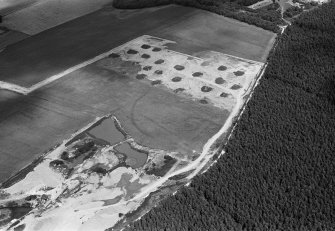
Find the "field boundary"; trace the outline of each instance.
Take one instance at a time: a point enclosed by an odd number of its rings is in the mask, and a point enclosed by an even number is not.
[[[134,42],[144,37],[154,38],[172,43],[174,43],[174,41],[144,34],[144,35],[138,37],[120,45],[110,50],[92,58],[67,69],[57,74],[51,76],[46,79],[39,82],[35,84],[30,87],[23,87],[19,85],[3,81],[0,81],[0,89],[12,91],[20,94],[27,95],[32,92],[57,80],[75,71],[93,63],[105,58],[114,52],[114,51],[119,49],[127,44]],[[234,58],[245,62],[258,64],[263,65],[265,64],[262,62],[256,61],[235,56],[223,53],[226,56]],[[194,59],[201,60],[205,60],[205,59],[187,54],[168,49],[170,52],[183,55]]]
[[[226,56],[230,57],[246,62],[251,62],[257,64],[263,65],[266,63],[262,62],[249,59],[243,58],[236,56],[224,53],[215,51],[212,52],[223,54]],[[172,53],[180,54],[185,56],[190,57],[197,60],[204,60],[204,59],[199,57],[190,55],[185,53],[183,53],[176,51],[168,49]],[[170,40],[164,39],[156,36],[144,35],[142,36],[150,36],[150,37],[158,39],[168,41],[172,41]],[[173,40],[172,42],[174,42]]]
[[[83,62],[76,65],[48,78],[35,84],[30,87],[23,87],[16,84],[8,83],[9,82],[0,81],[0,89],[2,89],[16,92],[21,94],[26,95],[36,90],[57,80],[65,76],[66,75],[71,73],[86,66],[91,64],[104,58],[111,54],[114,50],[118,49],[128,43],[136,41],[139,37],[136,38],[131,40],[126,43],[116,47],[95,57]]]

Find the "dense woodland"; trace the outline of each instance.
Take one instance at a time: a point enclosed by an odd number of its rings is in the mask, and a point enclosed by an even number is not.
[[[228,17],[236,19],[249,24],[255,25],[270,31],[277,32],[281,31],[277,25],[283,24],[279,7],[277,3],[272,4],[267,7],[255,10],[249,8],[246,6],[252,5],[260,0],[114,0],[113,3],[114,7],[124,9],[132,9],[164,5],[171,4],[177,4],[181,5],[194,7],[206,10]]]
[[[226,154],[222,156],[214,166],[204,174],[195,177],[190,186],[182,189],[174,196],[170,197],[133,224],[129,230],[250,230],[328,230],[335,230],[335,41],[335,1],[301,15],[282,35],[275,51],[271,54],[266,72],[248,105],[226,149]]]

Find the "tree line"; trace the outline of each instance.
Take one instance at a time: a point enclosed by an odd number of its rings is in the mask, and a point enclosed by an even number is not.
[[[272,31],[276,33],[280,32],[280,28],[277,26],[283,24],[279,7],[278,3],[274,3],[269,6],[263,8],[257,9],[253,9],[246,7],[260,1],[258,0],[220,0],[222,1],[214,0],[113,0],[113,6],[117,8],[124,9],[133,9],[157,6],[165,5],[170,4],[178,4],[180,5],[194,7],[212,12],[217,14],[236,19],[243,22],[250,24],[255,25],[264,29]]]

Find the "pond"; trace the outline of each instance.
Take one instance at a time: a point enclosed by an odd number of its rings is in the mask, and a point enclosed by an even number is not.
[[[104,120],[99,124],[88,131],[89,134],[99,139],[105,140],[111,144],[115,144],[120,142],[124,140],[125,139],[122,133],[115,127],[114,121],[112,118],[108,118]]]
[[[116,150],[121,153],[125,154],[127,156],[126,163],[128,165],[134,168],[138,168],[143,166],[146,162],[147,158],[147,154],[132,149],[128,143],[123,143],[123,144],[117,147]]]

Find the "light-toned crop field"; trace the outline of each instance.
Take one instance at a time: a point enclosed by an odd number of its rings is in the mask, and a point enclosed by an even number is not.
[[[33,35],[58,25],[95,11],[102,8],[103,6],[112,2],[112,0],[45,0],[41,1],[41,0],[24,5],[24,1],[20,4],[22,7],[18,7],[17,6],[18,10],[13,10],[13,12],[5,16],[2,24],[10,29],[22,32],[26,34]]]
[[[140,80],[149,80],[152,85],[163,85],[171,91],[184,96],[189,96],[193,99],[205,104],[209,103],[217,107],[231,111],[236,103],[236,98],[247,91],[250,86],[254,83],[255,78],[260,71],[263,63],[247,60],[217,52],[210,51],[202,53],[200,57],[191,56],[167,49],[168,44],[176,42],[149,36],[143,36],[116,49],[110,58],[99,62],[103,66],[117,71],[121,67],[120,62],[129,61],[140,65],[141,69],[137,74],[136,78]]]

